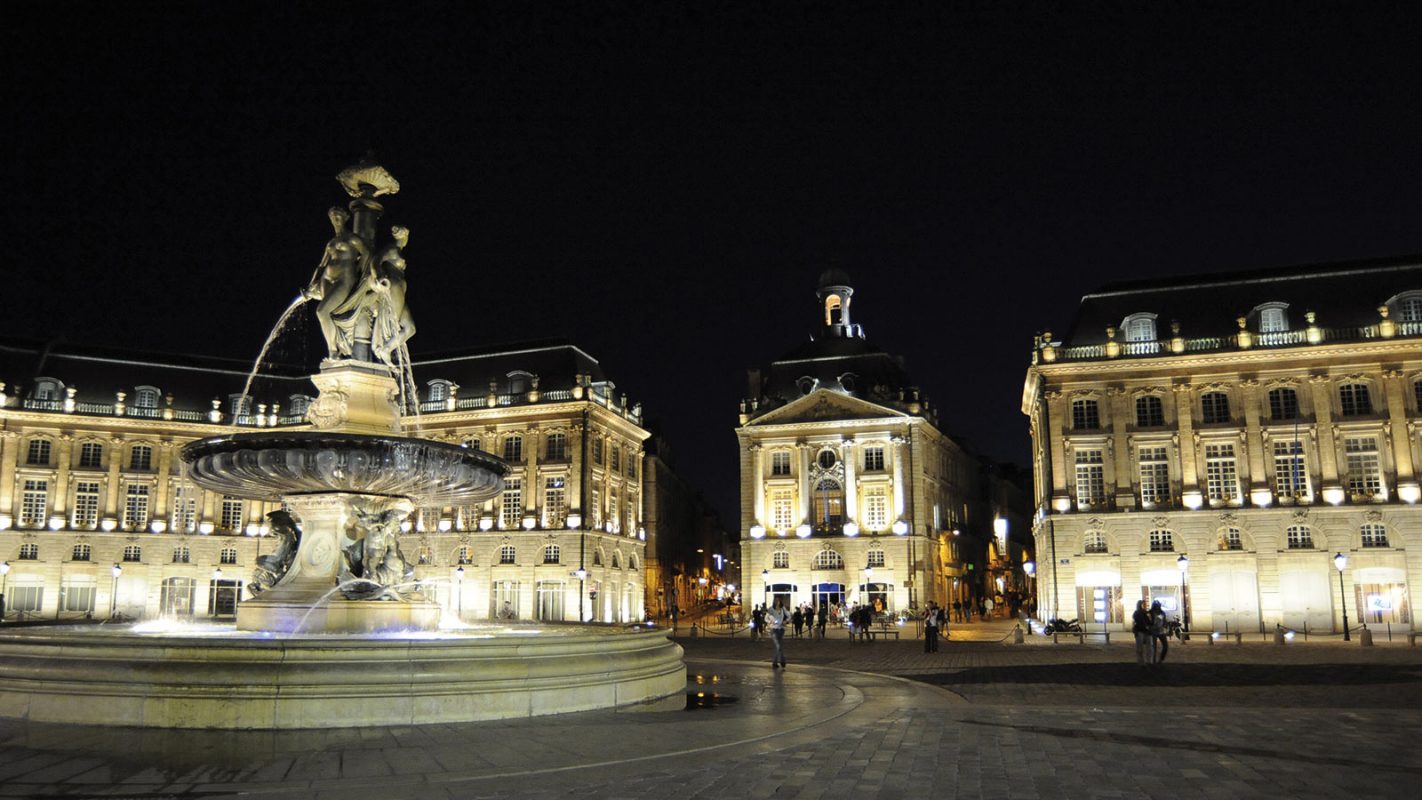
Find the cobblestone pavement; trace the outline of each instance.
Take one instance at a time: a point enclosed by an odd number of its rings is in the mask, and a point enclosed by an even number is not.
[[[598,712],[497,723],[282,733],[147,732],[0,722],[0,795],[85,797],[460,798],[550,798],[570,795],[613,798],[1194,797],[1412,797],[1422,774],[1422,648],[1310,645],[1176,645],[1166,664],[1153,672],[1140,669],[1127,645],[1018,645],[994,641],[990,624],[928,655],[919,641],[787,640],[788,671],[769,668],[769,644],[717,637],[680,638],[688,654],[690,710]]]

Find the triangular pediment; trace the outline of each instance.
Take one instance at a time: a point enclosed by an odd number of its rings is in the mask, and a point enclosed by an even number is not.
[[[747,427],[845,420],[879,419],[889,417],[908,417],[906,413],[827,389],[818,389],[783,406],[773,410],[747,423]]]

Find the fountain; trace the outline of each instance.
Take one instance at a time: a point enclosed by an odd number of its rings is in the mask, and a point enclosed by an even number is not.
[[[506,464],[481,451],[402,434],[410,364],[405,344],[415,327],[405,300],[405,228],[392,228],[392,243],[377,249],[376,224],[384,208],[376,198],[397,193],[399,185],[382,166],[364,161],[337,176],[351,197],[350,210],[330,209],[333,236],[303,298],[317,302],[316,312],[329,352],[312,380],[319,392],[307,414],[310,429],[235,433],[190,442],[180,452],[192,482],[219,495],[282,500],[286,509],[269,514],[277,551],[260,558],[248,588],[254,597],[239,604],[235,626],[171,631],[147,626],[105,626],[100,630],[34,629],[0,635],[0,716],[54,722],[187,728],[267,729],[437,723],[517,717],[679,699],[686,683],[680,648],[656,628],[567,624],[462,626],[459,630],[440,630],[441,607],[425,597],[399,544],[400,525],[416,506],[476,505],[498,493]]]

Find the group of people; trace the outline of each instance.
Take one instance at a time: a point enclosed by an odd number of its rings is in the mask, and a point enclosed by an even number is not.
[[[1159,601],[1152,602],[1148,607],[1145,600],[1140,600],[1132,616],[1132,630],[1135,640],[1137,663],[1143,667],[1153,666],[1164,662],[1169,650],[1170,622]]]
[[[786,628],[793,631],[793,637],[800,638],[807,633],[811,636],[823,639],[830,616],[830,609],[826,603],[817,607],[806,604],[787,612]],[[765,605],[758,605],[752,611],[751,637],[754,640],[770,629],[767,625],[769,611]],[[772,607],[783,609],[782,602],[777,599]]]

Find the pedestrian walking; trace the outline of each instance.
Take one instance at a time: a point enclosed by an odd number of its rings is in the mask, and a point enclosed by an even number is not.
[[[819,607],[817,619],[818,624],[817,626],[818,636],[822,641],[825,637],[826,629],[828,621],[828,604],[822,603]]]
[[[792,616],[783,608],[781,600],[777,598],[772,608],[765,613],[773,646],[772,667],[786,668],[783,644],[786,625]]]
[[[804,618],[801,608],[796,608],[791,617],[795,638],[801,638]]]
[[[1158,600],[1153,602],[1150,608],[1151,629],[1154,651],[1154,664],[1163,663],[1169,650],[1169,628],[1168,619],[1162,608],[1161,604]]]
[[[1135,638],[1136,654],[1138,665],[1145,667],[1153,665],[1155,661],[1154,641],[1151,630],[1151,619],[1145,600],[1139,600],[1132,617],[1132,631]]]
[[[764,635],[765,627],[765,610],[763,605],[755,607],[752,613],[751,640],[755,641]]]
[[[984,619],[990,618],[996,604],[993,598],[986,598],[983,600],[983,604],[984,614],[983,612]]]
[[[924,653],[938,652],[938,632],[940,621],[940,613],[935,602],[930,601],[924,615],[924,630],[925,634]]]
[[[960,600],[955,600],[952,605],[954,621],[960,623],[963,621],[962,608],[962,604]]]

